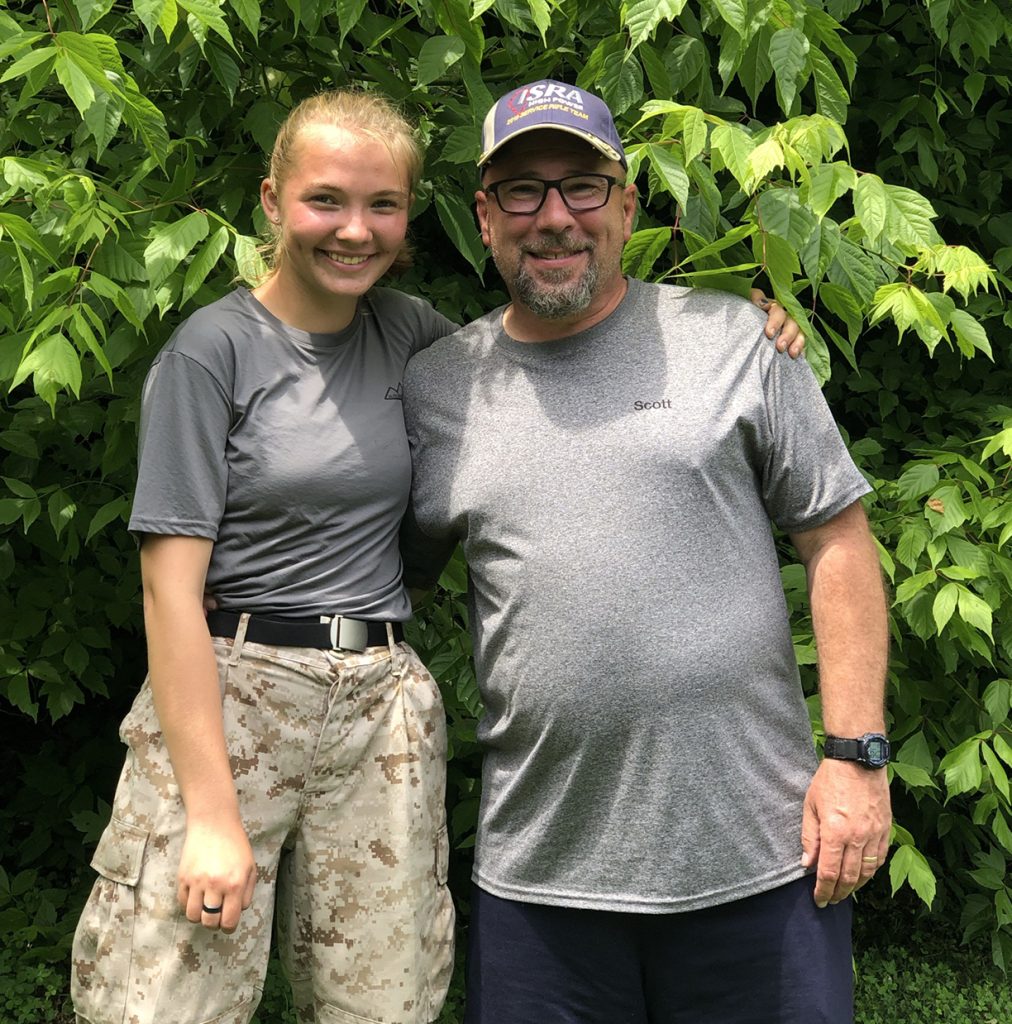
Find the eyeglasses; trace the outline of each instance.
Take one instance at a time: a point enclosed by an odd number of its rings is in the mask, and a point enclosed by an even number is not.
[[[549,190],[553,188],[557,190],[567,208],[572,212],[583,212],[601,208],[607,204],[613,187],[620,184],[617,178],[609,175],[590,173],[549,180],[530,178],[504,179],[484,187],[483,191],[493,195],[504,213],[532,215],[542,208]]]

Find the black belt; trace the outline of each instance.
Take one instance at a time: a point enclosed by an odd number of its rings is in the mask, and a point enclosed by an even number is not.
[[[383,621],[370,621],[338,616],[312,620],[288,620],[255,615],[249,617],[245,637],[250,642],[282,647],[305,647],[348,650],[360,652],[371,646],[388,645],[387,623]],[[235,637],[239,626],[240,614],[218,610],[207,613],[207,625],[212,636]],[[395,643],[403,640],[403,623],[390,622]]]

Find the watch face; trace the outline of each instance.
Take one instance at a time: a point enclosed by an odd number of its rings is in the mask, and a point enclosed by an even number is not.
[[[873,736],[866,739],[864,745],[864,753],[867,760],[870,764],[878,766],[888,763],[890,751],[888,741],[881,737]]]

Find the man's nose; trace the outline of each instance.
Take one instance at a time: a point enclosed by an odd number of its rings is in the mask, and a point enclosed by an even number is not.
[[[573,225],[575,221],[573,214],[566,205],[561,192],[561,185],[554,183],[548,186],[542,206],[536,216],[536,224],[539,229],[558,231]]]

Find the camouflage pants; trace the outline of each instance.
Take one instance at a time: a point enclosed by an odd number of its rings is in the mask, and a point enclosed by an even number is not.
[[[79,1022],[100,1024],[248,1024],[261,996],[275,914],[279,945],[300,1021],[321,1024],[424,1024],[438,1016],[452,965],[453,910],[446,884],[447,843],[444,806],[446,740],[443,707],[434,681],[407,644],[370,648],[362,654],[299,648],[278,648],[216,638],[226,737],[243,818],[259,868],[253,902],[232,936],[189,923],[176,901],[177,871],[185,829],[184,812],[146,683],[119,731],[129,749],[109,822],[91,863],[99,875],[80,920],[74,940],[72,994]]]

